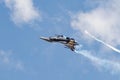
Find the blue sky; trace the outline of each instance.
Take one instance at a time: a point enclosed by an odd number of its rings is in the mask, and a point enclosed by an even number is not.
[[[119,80],[120,78],[119,74],[120,74],[120,53],[115,51],[116,47],[118,51],[120,48],[120,41],[119,37],[120,31],[119,18],[120,20],[119,14],[120,10],[118,9],[120,8],[119,4],[120,0],[96,0],[98,1],[92,0],[53,0],[49,1],[45,0],[1,0],[0,3],[0,12],[1,10],[0,19],[0,58],[0,79],[3,80]],[[82,47],[82,48],[77,54],[68,49],[64,48],[64,46],[60,44],[54,43],[52,44],[38,39],[42,36],[52,36],[56,34],[61,34],[75,38]],[[106,44],[100,43],[102,42],[97,41],[90,36],[85,34],[85,30],[86,30],[97,38],[103,41]],[[115,49],[105,46],[107,44],[108,44],[115,48]]]

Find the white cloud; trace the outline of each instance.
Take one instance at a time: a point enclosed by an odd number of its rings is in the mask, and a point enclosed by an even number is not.
[[[89,4],[93,7],[88,9],[90,9],[90,10],[83,12],[85,11],[81,11],[75,14],[72,14],[71,26],[75,29],[82,33],[83,36],[86,40],[85,30],[86,30],[91,33],[91,34],[95,36],[94,38],[92,35],[93,40],[96,40],[97,41],[105,45],[111,49],[117,52],[120,52],[119,50],[114,47],[118,47],[116,46],[120,45],[120,40],[119,36],[120,32],[120,23],[119,25],[120,17],[120,4],[119,6],[120,0],[87,0]],[[101,53],[96,55],[100,56],[98,57],[94,56],[87,50],[83,50],[77,53],[81,54],[92,61],[97,67],[103,68],[112,72],[113,73],[119,72],[120,74],[120,64],[116,56],[114,60],[113,61],[113,54],[112,57],[111,54],[106,56],[106,54],[102,54],[102,53],[106,53],[107,49],[105,49],[105,47],[98,45],[101,47],[97,47],[100,49],[98,50],[97,48],[97,53]],[[93,42],[91,41],[87,37],[87,42],[94,44],[94,41]],[[96,52],[96,50],[93,46],[94,51]],[[108,56],[111,56],[110,58],[108,60]],[[98,58],[101,57],[103,58]],[[111,57],[112,59],[110,59]]]
[[[8,51],[0,50],[0,64],[5,65],[3,66],[8,66],[8,68],[13,68],[19,70],[23,70],[24,68],[24,66],[22,62],[14,59],[12,56],[12,52],[10,51],[6,52]]]
[[[5,0],[5,3],[8,8],[9,8],[12,13],[11,14],[12,20],[13,20],[15,24],[26,23],[28,23],[32,21],[39,20],[40,18],[40,14],[38,10],[36,9],[38,8],[35,8],[32,0]]]
[[[120,23],[119,25],[120,17],[120,4],[119,6],[120,0],[105,0],[107,1],[102,0],[98,0],[99,4],[99,6],[87,12],[81,12],[77,14],[73,15],[73,18],[71,22],[72,27],[78,30],[79,30],[84,33],[84,30],[88,30],[91,33],[95,35],[95,36],[100,38],[106,42],[111,44],[115,46],[120,45],[120,40],[119,36],[120,32]],[[93,1],[95,0],[89,0],[90,3],[92,1],[94,3]],[[92,5],[94,5],[93,3]]]

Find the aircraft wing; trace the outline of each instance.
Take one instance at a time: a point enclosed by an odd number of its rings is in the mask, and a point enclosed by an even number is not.
[[[75,46],[80,44],[78,44],[78,43],[73,40],[71,40],[66,44],[64,45],[66,46],[73,51],[75,50]]]
[[[73,45],[65,44],[66,47],[64,48],[68,48],[73,51],[75,50],[75,46]]]

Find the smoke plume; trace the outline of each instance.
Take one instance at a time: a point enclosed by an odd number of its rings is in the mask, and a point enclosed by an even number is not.
[[[120,50],[106,43],[92,35],[86,30],[85,29],[85,33],[95,40],[101,43],[114,51],[118,53],[120,53]]]
[[[97,65],[98,68],[102,68],[106,70],[112,72],[110,73],[115,73],[120,72],[120,63],[115,61],[109,60],[104,59],[100,58],[97,57],[92,55],[90,52],[91,51],[83,50],[78,50],[80,51],[75,50],[75,53],[80,54],[89,59],[89,60],[93,62],[93,64]]]

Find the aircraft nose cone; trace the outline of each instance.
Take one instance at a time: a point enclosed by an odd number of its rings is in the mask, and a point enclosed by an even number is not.
[[[45,40],[47,38],[43,37],[40,37],[40,39]]]

